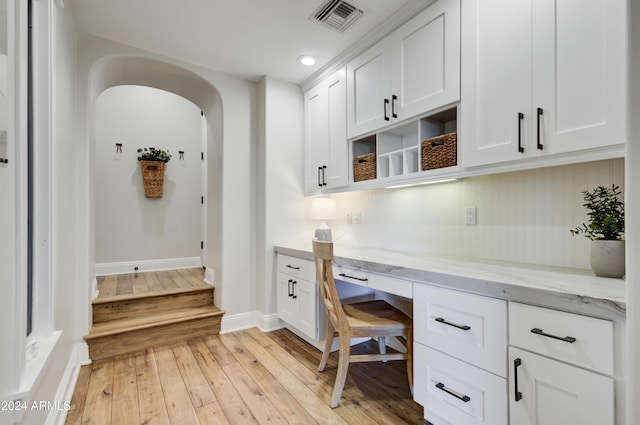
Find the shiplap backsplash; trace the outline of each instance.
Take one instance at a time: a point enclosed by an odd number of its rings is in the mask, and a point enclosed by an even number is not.
[[[338,219],[330,224],[334,231],[334,240],[345,245],[383,248],[400,251],[479,258],[588,269],[588,240],[582,236],[572,236],[569,231],[587,220],[581,192],[599,185],[608,186],[615,183],[624,189],[624,159],[615,159],[572,165],[476,177],[453,182],[396,189],[380,189],[333,195],[338,205]],[[477,225],[465,225],[465,207],[477,207]],[[347,225],[347,215],[351,211],[355,223]],[[312,235],[315,223],[311,223],[307,235]]]

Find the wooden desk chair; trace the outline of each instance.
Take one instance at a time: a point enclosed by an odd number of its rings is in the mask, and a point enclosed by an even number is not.
[[[337,407],[346,379],[349,362],[385,361],[390,360],[406,360],[409,385],[413,394],[412,347],[412,319],[382,300],[371,301],[342,305],[336,287],[332,269],[333,251],[333,243],[313,240],[313,249],[315,260],[317,278],[327,312],[327,332],[324,350],[318,370],[323,372],[329,355],[334,337],[339,336],[339,356],[338,369],[330,404],[332,408]],[[359,337],[377,337],[380,349],[380,354],[351,355],[350,350],[350,339]],[[394,337],[403,337],[406,353],[386,353],[385,342],[387,336]]]

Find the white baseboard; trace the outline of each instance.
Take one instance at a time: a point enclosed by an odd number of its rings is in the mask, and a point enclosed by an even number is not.
[[[117,274],[130,273],[137,271],[141,272],[150,271],[173,270],[178,269],[202,267],[202,259],[199,257],[189,257],[185,258],[180,258],[166,259],[133,261],[105,263],[97,263],[95,266],[95,272],[96,276],[101,276]]]
[[[268,314],[264,314],[260,312],[257,312],[256,323],[257,328],[264,332],[269,332],[283,328],[284,326],[283,322],[279,318],[277,313]]]
[[[220,334],[228,333],[256,327],[257,321],[257,314],[256,310],[251,312],[243,313],[231,315],[226,314],[222,317]]]
[[[67,414],[67,409],[71,401],[81,366],[90,364],[88,345],[84,342],[75,345],[71,354],[66,368],[62,377],[55,396],[54,405],[59,406],[61,408],[51,410],[48,415],[46,420],[45,425],[64,425]]]
[[[205,267],[205,274],[204,279],[205,283],[206,283],[212,286],[215,286],[215,271],[209,267]]]

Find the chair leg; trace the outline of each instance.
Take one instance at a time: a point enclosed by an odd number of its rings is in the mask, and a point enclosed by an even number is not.
[[[346,380],[350,357],[350,338],[340,334],[340,346],[338,368],[330,405],[333,409],[338,406]]]
[[[327,315],[326,326],[326,335],[324,349],[320,363],[318,369],[319,372],[322,372],[326,366],[327,361],[330,354],[331,348],[333,342],[334,334],[334,329],[332,323]]]
[[[407,370],[408,380],[412,397],[414,393],[413,374],[413,332],[411,328],[407,332],[406,344],[407,364],[406,363]]]
[[[386,337],[384,336],[380,336],[378,337],[379,353],[382,354],[386,354]],[[388,360],[383,360],[384,363],[388,362],[386,361]]]

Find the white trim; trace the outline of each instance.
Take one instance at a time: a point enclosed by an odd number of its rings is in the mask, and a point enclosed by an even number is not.
[[[215,286],[215,270],[212,269],[208,267],[205,267],[205,274],[204,279],[205,283],[206,283],[212,286]]]
[[[202,259],[199,257],[187,257],[185,258],[162,259],[156,260],[147,260],[106,263],[97,263],[95,266],[95,276],[101,276],[128,273],[136,272],[170,270],[202,267]]]
[[[70,404],[77,381],[80,372],[81,366],[91,364],[88,353],[88,346],[85,341],[75,345],[69,359],[68,363],[57,390],[53,403],[59,409],[52,409],[49,413],[44,425],[64,425],[68,411],[67,408]]]
[[[256,312],[256,324],[257,328],[264,332],[269,332],[283,328],[284,326],[283,322],[279,318],[277,313],[268,314],[264,314],[261,312]]]
[[[253,312],[242,313],[231,315],[224,315],[221,321],[221,327],[220,334],[224,334],[256,327],[258,311],[251,311]]]

